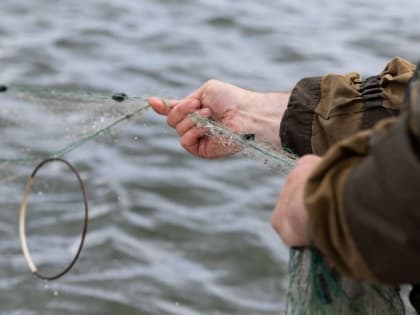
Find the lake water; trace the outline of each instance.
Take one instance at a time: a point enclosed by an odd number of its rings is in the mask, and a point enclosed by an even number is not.
[[[46,283],[31,276],[20,250],[18,231],[18,209],[23,189],[21,181],[0,182],[0,313],[28,315],[43,314],[151,314],[155,315],[278,314],[284,309],[287,291],[287,266],[288,252],[271,229],[270,214],[284,180],[259,163],[242,157],[207,162],[190,156],[179,146],[176,133],[165,125],[165,119],[149,112],[142,120],[119,128],[117,141],[90,142],[67,156],[81,172],[87,187],[91,209],[89,232],[81,258],[69,275],[55,282]],[[122,91],[130,95],[155,95],[165,97],[182,97],[212,77],[248,88],[263,91],[291,89],[299,78],[331,72],[343,73],[356,70],[368,75],[379,73],[391,57],[399,55],[413,61],[420,59],[420,6],[417,1],[313,1],[143,0],[99,0],[81,1],[15,0],[2,2],[0,12],[0,82],[18,84],[109,92]],[[77,185],[60,178],[65,189],[53,205],[61,205],[59,214],[47,199],[45,212],[31,211],[28,221],[29,244],[42,270],[52,272],[68,262],[77,244],[83,217],[75,205],[80,201]],[[0,121],[5,144],[25,143],[18,131],[11,133],[7,122]]]

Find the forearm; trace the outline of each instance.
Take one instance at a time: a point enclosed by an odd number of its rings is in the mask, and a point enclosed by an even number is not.
[[[257,93],[255,96],[254,106],[258,107],[258,110],[254,111],[241,110],[236,113],[240,121],[246,122],[246,125],[241,128],[247,132],[245,133],[251,133],[256,135],[256,141],[269,143],[277,147],[281,147],[281,142],[279,136],[280,122],[284,115],[290,96],[290,92],[274,92],[270,93]]]
[[[419,177],[416,152],[419,148],[411,140],[412,133],[407,133],[409,123],[405,116],[401,117],[398,124],[393,125],[398,118],[381,119],[393,115],[403,108],[404,90],[414,70],[413,64],[395,58],[378,77],[373,77],[379,87],[371,87],[369,81],[361,86],[353,73],[346,76],[328,76],[301,81],[293,91],[281,126],[283,145],[289,143],[292,149],[299,154],[316,152],[325,156],[306,182],[304,198],[309,217],[308,222],[312,241],[341,272],[362,279],[381,282],[396,283],[407,280],[420,282],[420,275],[413,274],[411,269],[409,276],[398,272],[398,257],[407,258],[406,271],[415,264],[420,264],[419,249],[413,227],[420,227],[420,219],[415,215],[417,207],[406,205],[407,199],[419,205],[420,201],[416,194],[420,187],[410,184],[409,177],[417,182]],[[390,254],[397,259],[389,266],[386,262]],[[397,252],[407,250],[411,253],[402,255]],[[373,129],[365,128],[380,121]],[[404,173],[400,168],[404,165],[408,167]],[[398,224],[397,228],[392,229],[394,224]],[[398,209],[405,209],[401,214]],[[384,224],[379,229],[378,224]]]

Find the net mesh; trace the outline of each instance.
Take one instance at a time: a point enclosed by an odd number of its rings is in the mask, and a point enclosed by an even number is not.
[[[91,140],[100,141],[110,141],[117,125],[129,120],[138,119],[149,107],[146,99],[139,97],[128,97],[124,95],[118,95],[114,98],[108,94],[63,91],[47,89],[12,86],[0,94],[1,99],[0,114],[0,145],[2,149],[0,156],[0,182],[10,181],[29,174],[25,165],[33,165],[44,159],[54,157],[61,157]],[[105,134],[109,137],[98,137]]]
[[[138,119],[150,107],[144,97],[128,97],[124,94],[114,95],[76,91],[71,92],[60,90],[12,86],[6,90],[0,89],[1,104],[0,109],[0,146],[2,150],[0,157],[0,183],[29,175],[27,164],[34,165],[41,160],[52,157],[60,157],[74,150],[89,141],[108,143],[112,138],[116,126],[128,120]],[[328,265],[316,249],[291,249],[289,269],[290,280],[286,315],[371,314],[403,314],[406,313],[398,291],[395,287],[380,286],[354,281],[341,275]],[[241,153],[262,162],[283,175],[287,174],[294,165],[297,157],[284,150],[275,149],[267,143],[260,143],[232,132],[214,121],[206,119],[196,114],[191,114],[192,119],[212,135],[217,137],[222,145],[240,145],[243,149]]]
[[[288,302],[286,315],[302,315],[317,314],[321,315],[338,314],[348,315],[355,314],[367,315],[368,314],[392,314],[394,315],[405,314],[405,308],[399,293],[399,288],[388,286],[381,286],[353,280],[341,275],[328,265],[320,253],[315,249],[290,249],[289,272],[290,279],[289,283]]]
[[[262,161],[266,165],[276,171],[281,175],[287,174],[295,164],[296,156],[282,149],[273,148],[269,143],[258,143],[252,139],[248,140],[241,135],[239,135],[225,128],[216,122],[202,117],[197,114],[193,113],[190,114],[193,121],[199,126],[206,129],[210,135],[217,136],[220,144],[226,146],[234,145],[239,146],[243,149],[239,152],[244,155],[255,160]]]
[[[405,307],[398,288],[390,286],[381,286],[353,280],[340,274],[328,265],[320,253],[314,248],[301,249],[290,249],[289,268],[289,288],[287,300],[286,315],[351,315],[355,314],[362,315],[398,315],[405,314]],[[218,135],[221,145],[239,145],[243,147],[242,153],[254,159],[262,161],[281,175],[287,174],[295,164],[296,156],[284,150],[275,149],[266,143],[258,143],[252,140],[248,140],[243,137],[228,130],[216,122],[204,118],[192,113],[193,120],[199,125],[207,129],[210,135]]]

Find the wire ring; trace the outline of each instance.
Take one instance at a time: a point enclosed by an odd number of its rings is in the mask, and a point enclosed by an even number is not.
[[[77,170],[66,160],[59,158],[50,158],[42,161],[37,165],[28,179],[25,188],[20,208],[19,217],[19,231],[21,246],[24,256],[32,273],[39,278],[45,280],[55,280],[65,275],[74,265],[78,259],[82,250],[87,231],[88,223],[88,203],[86,191],[82,180]],[[75,256],[67,267],[61,272],[52,276],[47,276],[40,273],[34,263],[27,244],[26,235],[26,211],[29,197],[36,174],[41,168],[51,162],[60,162],[65,164],[73,172],[77,179],[82,193],[85,212],[83,230],[79,246]]]

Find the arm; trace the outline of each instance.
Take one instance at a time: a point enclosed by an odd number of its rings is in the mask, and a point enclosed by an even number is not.
[[[276,207],[273,224],[284,240],[288,230],[278,223],[279,218],[305,232],[306,237],[298,243],[290,243],[291,235],[287,236],[288,245],[305,245],[312,243],[319,248],[331,263],[342,272],[353,277],[380,282],[393,283],[420,281],[420,274],[417,267],[420,263],[420,244],[417,231],[420,224],[420,214],[417,208],[420,203],[419,190],[420,166],[418,162],[418,133],[415,132],[420,124],[410,112],[410,120],[405,113],[399,119],[393,118],[379,122],[373,129],[360,132],[340,141],[327,152],[321,161],[317,160],[311,162],[308,173],[298,164],[285,185],[284,191],[295,181],[299,182],[303,201],[293,203],[300,205],[291,213],[283,207],[284,203],[297,198],[295,194],[281,195]],[[402,95],[394,87],[394,95]],[[411,77],[412,70],[407,71]],[[400,108],[402,103],[400,96]]]
[[[325,159],[311,176],[306,185],[305,197],[309,218],[312,239],[318,248],[342,271],[354,277],[395,284],[420,281],[420,240],[419,236],[420,216],[418,209],[420,202],[420,166],[417,152],[419,147],[418,140],[409,126],[407,113],[399,119],[380,123],[370,132],[358,135],[338,145],[326,155]]]
[[[372,128],[375,123],[381,119],[398,115],[403,106],[405,86],[411,77],[414,69],[414,65],[398,57],[390,61],[383,71],[378,75],[363,79],[360,74],[353,72],[346,75],[329,74],[322,77],[306,78],[301,80],[292,91],[289,103],[280,127],[280,135],[283,145],[292,149],[299,155],[310,154],[323,155],[332,146],[339,141],[353,135],[358,131]]]
[[[280,123],[291,93],[282,93],[278,92],[262,93],[246,90],[230,84],[214,80],[210,80],[184,99],[171,101],[168,108],[159,98],[151,98],[149,102],[155,111],[166,116],[168,124],[175,129],[180,136],[181,145],[189,152],[194,155],[205,158],[216,158],[230,155],[238,151],[237,147],[223,145],[217,137],[207,135],[205,130],[196,126],[189,116],[189,113],[196,112],[204,117],[214,119],[234,132],[241,134],[255,134],[255,141],[264,141],[280,147],[279,130]]]

